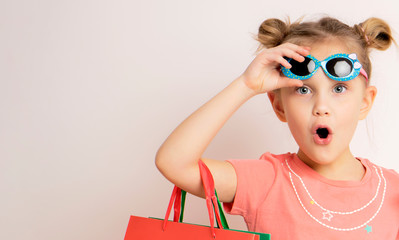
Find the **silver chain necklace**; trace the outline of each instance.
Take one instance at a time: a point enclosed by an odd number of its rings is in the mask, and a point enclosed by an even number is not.
[[[379,183],[377,188],[376,193],[372,199],[368,203],[361,207],[355,210],[346,212],[342,212],[329,210],[321,206],[311,195],[305,185],[301,177],[293,171],[288,163],[286,158],[285,162],[290,171],[289,174],[291,183],[296,195],[299,202],[302,207],[309,216],[314,220],[320,224],[328,228],[339,231],[350,231],[355,230],[361,228],[365,226],[375,218],[379,212],[383,204],[385,198],[386,188],[386,180],[384,176],[381,168],[379,167],[381,173],[381,177],[380,176],[376,167],[373,166],[379,179]],[[381,178],[384,180],[384,188],[381,202],[378,209],[373,216],[364,223],[355,227],[349,228],[339,228],[333,227],[322,222],[311,214],[306,208],[300,198],[293,181],[291,172],[300,180],[307,194],[311,200],[311,204],[314,204],[323,210],[323,218],[329,221],[333,218],[334,214],[345,215],[349,215],[360,211],[364,209],[370,205],[374,201],[378,195],[381,184]]]

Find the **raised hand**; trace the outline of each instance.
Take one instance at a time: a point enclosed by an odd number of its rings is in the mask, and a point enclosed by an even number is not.
[[[284,57],[288,57],[300,62],[304,61],[304,56],[308,56],[310,48],[296,45],[291,43],[285,43],[274,48],[266,49],[259,53],[249,65],[245,71],[241,76],[242,79],[248,88],[252,89],[257,94],[268,92],[279,88],[297,86],[302,86],[303,84],[301,80],[292,79],[288,78],[281,74],[280,69],[280,64],[290,69],[291,65]]]

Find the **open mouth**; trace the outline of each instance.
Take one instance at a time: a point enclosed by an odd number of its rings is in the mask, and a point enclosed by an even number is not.
[[[329,144],[330,143],[332,139],[332,135],[333,135],[331,130],[328,126],[324,125],[318,125],[317,127],[316,125],[313,131],[313,138],[316,144],[323,145]]]
[[[326,128],[319,128],[316,130],[316,134],[322,139],[326,139],[327,138],[329,134],[329,130]]]

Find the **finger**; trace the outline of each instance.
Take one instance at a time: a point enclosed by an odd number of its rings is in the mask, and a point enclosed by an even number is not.
[[[299,54],[294,54],[292,55],[294,56],[290,57],[298,62],[302,62],[305,61],[305,57]]]
[[[288,77],[287,82],[287,86],[292,87],[300,87],[304,85],[304,82],[302,80],[296,79],[289,79]]]
[[[288,49],[283,49],[281,50],[283,55],[287,57],[295,60],[299,62],[303,62],[305,59],[306,58],[302,55],[292,50]]]
[[[289,69],[290,68],[293,66],[286,60],[288,59],[286,59],[282,56],[278,56],[275,60],[276,62],[285,67]]]
[[[285,77],[284,76],[281,80],[280,85],[281,83],[281,87],[299,87],[303,86],[304,82],[298,79],[293,79]]]
[[[262,66],[266,66],[268,65],[274,67],[278,67],[281,65],[285,66],[286,67],[291,67],[291,66],[286,59],[285,60],[281,53],[274,51],[270,52],[265,52],[257,56],[258,60],[258,61]]]
[[[304,46],[300,46],[295,44],[289,43],[285,43],[281,45],[280,44],[281,48],[280,49],[284,51],[287,50],[289,50],[297,54],[304,56],[306,56],[310,54],[310,47]]]
[[[297,46],[297,47],[293,49],[289,48],[285,48],[282,50],[287,50],[291,52],[296,55],[301,56],[306,56],[310,54],[310,50],[309,50],[306,48],[301,46]]]
[[[283,47],[288,48],[296,52],[301,53],[308,54],[311,49],[309,46],[303,46],[291,43],[285,43],[279,46]]]
[[[303,62],[305,59],[303,55],[299,52],[296,51],[300,51],[304,50],[303,53],[304,53],[306,57],[308,54],[308,50],[307,50],[303,47],[293,44],[289,43],[286,43],[282,45],[273,49],[267,49],[261,52],[257,57],[262,65],[268,65],[274,62],[275,65],[277,66],[281,65],[287,68],[291,68],[293,66],[284,57],[290,58],[295,60],[299,62]]]

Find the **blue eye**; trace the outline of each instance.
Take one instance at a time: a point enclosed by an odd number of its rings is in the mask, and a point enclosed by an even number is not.
[[[334,87],[333,91],[336,93],[342,93],[346,91],[347,90],[346,86],[342,85],[338,85]]]
[[[300,87],[296,89],[296,92],[300,94],[307,94],[311,93],[310,89],[307,87]]]

